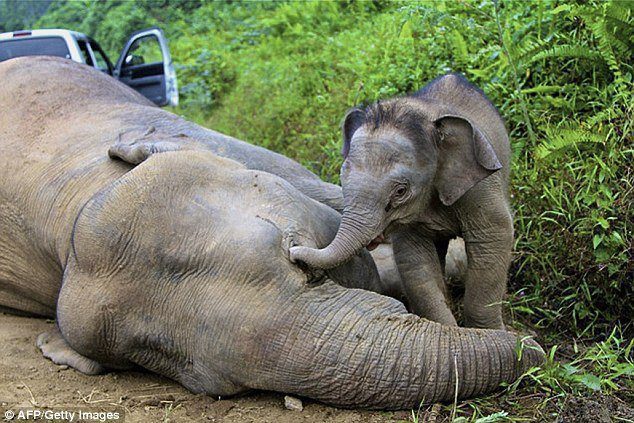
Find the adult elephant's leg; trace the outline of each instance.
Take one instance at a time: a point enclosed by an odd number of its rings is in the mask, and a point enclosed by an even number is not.
[[[67,365],[85,374],[94,375],[104,372],[104,367],[95,361],[83,356],[71,348],[61,334],[57,326],[53,329],[39,335],[36,341],[36,345],[42,352],[45,357],[50,359],[55,363],[61,365]]]
[[[504,325],[502,318],[502,303],[506,290],[508,269],[510,264],[513,244],[513,230],[511,213],[506,206],[502,205],[494,209],[486,211],[479,215],[477,221],[468,222],[464,231],[464,238],[467,257],[467,273],[465,286],[464,309],[465,325],[472,327],[503,329]]]
[[[224,148],[222,142],[218,143],[206,142],[189,137],[168,136],[151,127],[143,130],[132,130],[121,134],[118,139],[108,150],[108,157],[136,165],[146,160],[154,154],[173,151],[193,150],[210,151],[217,155],[235,160],[243,164],[250,169],[261,170],[281,177],[307,196],[336,210],[341,213],[343,209],[343,199],[341,187],[323,181],[318,177],[293,160],[263,148],[258,147],[218,134],[218,139],[224,140]]]
[[[128,163],[136,165],[144,161],[153,154],[164,152],[181,150],[182,147],[174,143],[166,141],[166,142],[127,144],[116,144],[110,147],[108,151],[109,158],[119,159]]]
[[[434,241],[412,231],[402,231],[393,235],[393,242],[395,258],[400,275],[403,282],[404,290],[409,304],[413,312],[421,316],[446,325],[457,326],[456,321],[449,308],[442,287],[444,283],[443,272]]]

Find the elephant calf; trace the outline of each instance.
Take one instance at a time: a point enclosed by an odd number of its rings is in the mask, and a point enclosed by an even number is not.
[[[544,354],[533,341],[521,342],[517,335],[504,331],[446,327],[407,313],[400,302],[371,292],[342,286],[364,286],[378,277],[367,251],[327,273],[315,275],[289,261],[289,247],[296,243],[320,247],[332,241],[341,217],[332,209],[308,197],[284,179],[204,151],[180,151],[155,154],[137,166],[109,159],[104,153],[117,135],[138,126],[169,127],[170,121],[201,135],[204,131],[150,105],[144,98],[115,80],[91,68],[58,58],[18,58],[0,63],[0,199],[0,304],[5,310],[56,317],[58,330],[41,335],[37,341],[45,356],[90,374],[137,365],[174,379],[192,391],[225,396],[257,388],[305,396],[338,406],[395,409],[417,407],[421,401],[452,401],[455,388],[460,398],[484,394],[518,378],[529,367],[540,363]],[[525,350],[518,360],[518,347]]]
[[[411,308],[417,314],[448,325],[457,325],[443,294],[443,269],[449,241],[459,235],[464,239],[467,258],[464,304],[464,318],[467,326],[490,328],[503,328],[501,302],[506,291],[507,274],[513,243],[513,227],[508,195],[510,144],[503,121],[495,108],[481,92],[459,75],[451,74],[436,79],[415,94],[374,104],[363,110],[354,108],[344,119],[343,130],[345,160],[341,169],[344,209],[341,226],[333,242],[321,250],[306,245],[291,248],[291,258],[315,268],[326,269],[343,263],[366,246],[374,246],[378,239],[391,234],[397,267]]]

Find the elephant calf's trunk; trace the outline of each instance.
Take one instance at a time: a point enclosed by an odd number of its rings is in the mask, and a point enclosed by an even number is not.
[[[363,248],[355,249],[351,247],[345,247],[335,248],[333,244],[321,249],[315,249],[308,247],[300,246],[290,247],[290,258],[293,263],[301,262],[306,264],[313,268],[322,269],[332,269],[344,263]]]
[[[324,269],[330,269],[338,266],[346,262],[353,256],[357,254],[377,236],[381,233],[371,222],[380,220],[378,219],[371,219],[363,222],[350,216],[350,212],[344,212],[340,226],[335,237],[329,245],[321,249],[316,249],[300,246],[290,247],[290,257],[293,262],[302,262],[313,268]]]

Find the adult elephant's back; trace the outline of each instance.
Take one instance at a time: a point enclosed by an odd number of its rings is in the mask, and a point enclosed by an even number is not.
[[[40,315],[53,316],[58,292],[61,284],[63,268],[68,254],[73,224],[81,208],[97,191],[118,178],[130,169],[129,165],[109,160],[106,151],[119,132],[121,121],[112,118],[122,110],[133,105],[152,106],[146,99],[108,76],[91,68],[62,59],[49,57],[23,57],[0,63],[0,186],[0,307]]]
[[[0,63],[0,244],[0,307],[48,316],[54,315],[56,300],[69,249],[74,221],[84,204],[97,192],[131,169],[130,163],[108,159],[109,146],[122,141],[163,142],[187,149],[204,149],[244,164],[247,168],[265,171],[282,177],[308,196],[338,209],[342,203],[340,187],[325,183],[295,161],[273,152],[201,127],[157,107],[135,91],[111,77],[93,68],[60,58],[40,56],[13,59]]]

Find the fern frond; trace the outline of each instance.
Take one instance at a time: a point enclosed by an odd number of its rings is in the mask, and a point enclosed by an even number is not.
[[[578,147],[582,144],[593,143],[603,143],[606,137],[600,134],[588,131],[584,129],[564,129],[553,127],[548,127],[545,129],[546,139],[535,149],[535,157],[538,159],[543,159],[561,151],[573,147]]]
[[[621,62],[629,63],[632,58],[632,49],[634,37],[634,16],[631,5],[624,6],[619,2],[611,1],[608,3],[602,3],[600,15],[590,8],[584,8],[579,14],[588,22],[588,26],[596,40],[597,50],[614,75],[618,85],[623,85],[623,75],[621,67]]]
[[[621,5],[621,2],[611,2],[605,10],[603,17],[607,31],[607,35],[615,45],[620,54],[631,54],[631,50],[634,49],[634,9],[631,5],[627,8]],[[630,4],[632,2],[622,2]]]
[[[609,18],[616,23],[620,23],[627,27],[634,28],[634,7],[632,2],[626,1],[611,1],[605,9],[605,17]]]
[[[534,39],[532,40],[524,41],[524,45],[516,47],[514,56],[522,66],[522,64],[530,63],[532,58],[537,54],[546,50],[548,45],[551,44],[547,41],[543,40],[538,40]]]
[[[566,84],[562,86],[560,85],[537,85],[539,86],[523,89],[522,88],[522,93],[527,94],[533,94],[556,93],[565,93],[569,88],[574,87],[574,84]]]
[[[611,108],[606,108],[600,111],[596,114],[588,119],[586,123],[588,127],[594,127],[599,124],[607,123],[614,115],[614,110]]]
[[[590,61],[596,60],[605,61],[604,57],[599,52],[591,50],[584,46],[568,44],[558,45],[535,54],[533,57],[528,59],[528,63],[532,63],[543,59],[564,58],[574,58],[592,60]]]
[[[598,44],[598,52],[614,74],[617,80],[621,78],[622,74],[617,57],[615,53],[615,46],[605,25],[605,20],[599,20],[601,21],[594,22],[589,25],[590,28],[597,40]]]

